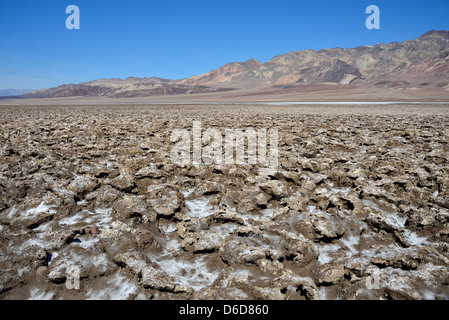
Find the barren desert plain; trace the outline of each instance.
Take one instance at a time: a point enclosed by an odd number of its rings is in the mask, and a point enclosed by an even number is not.
[[[0,299],[449,299],[449,106],[444,104],[279,105],[246,104],[20,105],[0,105]],[[201,121],[202,129],[214,128],[225,134],[226,129],[273,128],[278,131],[278,168],[271,175],[259,175],[259,164],[176,165],[169,155],[175,143],[169,138],[174,130],[192,130],[194,121]]]

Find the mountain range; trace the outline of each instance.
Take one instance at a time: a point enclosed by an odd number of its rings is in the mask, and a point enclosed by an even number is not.
[[[5,96],[12,96],[24,94],[29,92],[33,90],[25,89],[3,89],[1,90],[0,91],[0,97]]]
[[[154,77],[147,78],[103,79],[77,84],[64,84],[54,88],[32,91],[16,97],[20,98],[94,97],[123,98],[181,95],[197,95],[207,93],[219,93],[232,92],[233,96],[250,91],[260,94],[266,92],[302,92],[349,88],[357,90],[364,89],[389,90],[393,89],[413,91],[420,90],[434,90],[449,94],[449,30],[432,30],[416,39],[386,44],[369,45],[345,49],[341,48],[323,49],[318,51],[308,50],[292,52],[276,56],[264,64],[254,58],[244,62],[233,62],[204,74],[184,79],[173,80]]]

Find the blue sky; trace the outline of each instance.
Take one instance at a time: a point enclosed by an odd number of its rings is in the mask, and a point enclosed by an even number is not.
[[[65,83],[75,83],[104,78],[148,77],[155,76],[173,79],[185,78],[215,69],[229,62],[244,61],[253,58],[266,62],[276,55],[299,50],[355,46],[413,39],[432,29],[449,30],[449,0],[319,0],[315,1],[293,0],[225,0],[156,1],[76,0],[0,0],[0,89],[13,88],[39,89],[52,87]],[[369,30],[365,27],[366,7],[372,4],[380,6],[381,30]],[[72,4],[80,8],[80,30],[68,30],[64,24],[68,16],[65,12],[66,7]]]

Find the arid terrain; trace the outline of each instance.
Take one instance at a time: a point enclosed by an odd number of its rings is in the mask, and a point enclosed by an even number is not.
[[[0,299],[449,299],[449,105],[322,105],[278,106],[256,105],[119,105],[80,105],[0,106]],[[170,152],[173,146],[170,136],[175,129],[191,130],[194,121],[201,121],[203,130],[214,127],[224,133],[226,129],[274,128],[278,130],[279,165],[277,172],[267,176],[258,174],[258,165],[178,165],[171,163]],[[80,272],[79,289],[70,286],[73,266]]]

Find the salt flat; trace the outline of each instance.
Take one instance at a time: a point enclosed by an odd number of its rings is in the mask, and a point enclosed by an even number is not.
[[[271,104],[152,104],[0,106],[1,139],[0,178],[0,299],[8,299],[335,299],[448,299],[449,227],[449,106],[442,104]],[[224,134],[226,129],[275,128],[279,131],[279,164],[275,174],[259,175],[260,164],[180,166],[173,163],[169,153],[174,144],[169,137],[175,129],[192,130],[193,121],[201,121],[202,129],[215,128]],[[79,290],[67,290],[65,268],[70,265],[79,266],[81,278]],[[374,277],[378,277],[378,287],[366,286]]]

